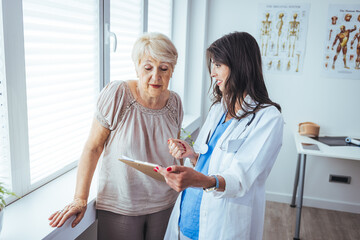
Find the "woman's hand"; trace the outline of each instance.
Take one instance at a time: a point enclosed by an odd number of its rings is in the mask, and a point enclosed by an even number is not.
[[[168,141],[168,145],[170,154],[177,159],[188,158],[190,158],[191,162],[196,163],[196,162],[198,155],[199,154],[195,153],[191,146],[185,141],[177,139],[173,139],[171,137]]]
[[[49,218],[50,222],[49,225],[53,227],[61,227],[71,216],[76,215],[75,219],[72,223],[72,227],[74,228],[82,219],[85,213],[87,206],[87,201],[79,198],[75,198],[72,203],[66,206],[63,210],[53,213]]]
[[[167,184],[176,191],[180,192],[189,187],[208,187],[212,185],[213,181],[210,177],[203,174],[191,168],[183,166],[174,165],[169,167],[165,168],[159,166],[153,169],[163,175],[165,179]]]

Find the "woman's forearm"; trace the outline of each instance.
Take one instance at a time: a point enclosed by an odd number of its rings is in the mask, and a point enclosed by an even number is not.
[[[92,148],[88,146],[85,146],[79,162],[77,176],[75,195],[74,198],[79,198],[83,200],[87,200],[89,195],[89,191],[94,172],[95,171],[98,160],[102,152],[103,148],[104,147]]]
[[[89,195],[89,191],[93,175],[100,156],[104,148],[105,143],[110,134],[110,130],[104,127],[94,118],[90,132],[89,137],[86,143],[81,156],[78,167],[76,187],[75,194],[74,198],[77,198],[83,200],[87,200]]]

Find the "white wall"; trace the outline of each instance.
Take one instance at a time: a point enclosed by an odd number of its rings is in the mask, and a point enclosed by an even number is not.
[[[271,200],[290,203],[297,158],[297,154],[293,138],[293,133],[297,128],[298,123],[306,121],[313,121],[321,126],[320,135],[346,136],[344,135],[360,136],[360,126],[359,122],[360,116],[360,80],[338,79],[328,78],[321,76],[320,70],[322,66],[323,44],[327,29],[326,24],[329,3],[341,3],[337,1],[316,0],[318,1],[311,1],[304,68],[301,76],[266,74],[265,79],[271,99],[282,106],[285,123],[283,146],[273,169],[267,181],[267,198]],[[360,161],[314,157],[308,157],[304,194],[304,205],[309,206],[354,212],[360,213]],[[218,38],[232,31],[245,31],[256,36],[259,4],[263,2],[258,0],[249,1],[241,0],[208,0],[207,27],[205,40],[206,44],[205,48]],[[203,74],[203,120],[206,116],[210,105],[207,91],[209,87],[209,79],[208,74]],[[352,177],[350,185],[328,182],[329,174],[347,175]],[[343,0],[343,4],[359,4],[358,0]],[[275,2],[266,1],[270,3],[281,3],[288,4],[293,2],[280,0]],[[300,1],[295,3],[309,3],[310,1]],[[196,14],[194,10],[190,14]]]

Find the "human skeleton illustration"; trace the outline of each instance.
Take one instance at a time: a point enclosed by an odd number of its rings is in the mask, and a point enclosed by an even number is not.
[[[268,44],[271,37],[271,21],[269,21],[270,14],[268,13],[267,12],[265,16],[266,18],[263,22],[262,20],[261,37],[261,55],[266,56],[267,52]],[[264,46],[265,48],[265,54],[264,51]]]
[[[300,22],[296,20],[298,15],[295,13],[293,16],[293,21],[290,21],[289,24],[288,38],[289,42],[289,48],[288,57],[290,57],[291,47],[292,45],[292,52],[291,56],[294,57],[295,45],[296,42],[299,38]]]
[[[278,56],[279,52],[279,40],[282,33],[283,21],[284,13],[280,13],[279,15],[279,19],[280,19],[277,24],[276,27],[278,30],[277,46],[277,51],[275,55],[276,56]]]
[[[266,4],[265,8],[260,10],[261,14],[257,22],[258,26],[258,40],[261,51],[261,55],[264,60],[264,70],[269,72],[296,73],[301,72],[304,56],[303,57],[307,30],[308,8],[308,4],[287,7],[282,5],[274,5]],[[335,33],[333,30],[331,41],[332,43]],[[343,18],[345,14],[341,16]],[[328,44],[330,50],[330,44]]]

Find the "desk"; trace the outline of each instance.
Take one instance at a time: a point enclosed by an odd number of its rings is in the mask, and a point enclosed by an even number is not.
[[[298,156],[293,192],[292,199],[290,207],[297,207],[295,233],[294,240],[300,240],[300,226],[303,197],[304,184],[306,165],[306,159],[307,155],[317,156],[324,157],[337,158],[360,161],[360,147],[346,146],[339,146],[331,147],[327,145],[308,137],[299,135],[300,134],[296,132],[294,135],[295,141]],[[319,150],[310,150],[302,148],[302,143],[316,144],[319,148]]]

